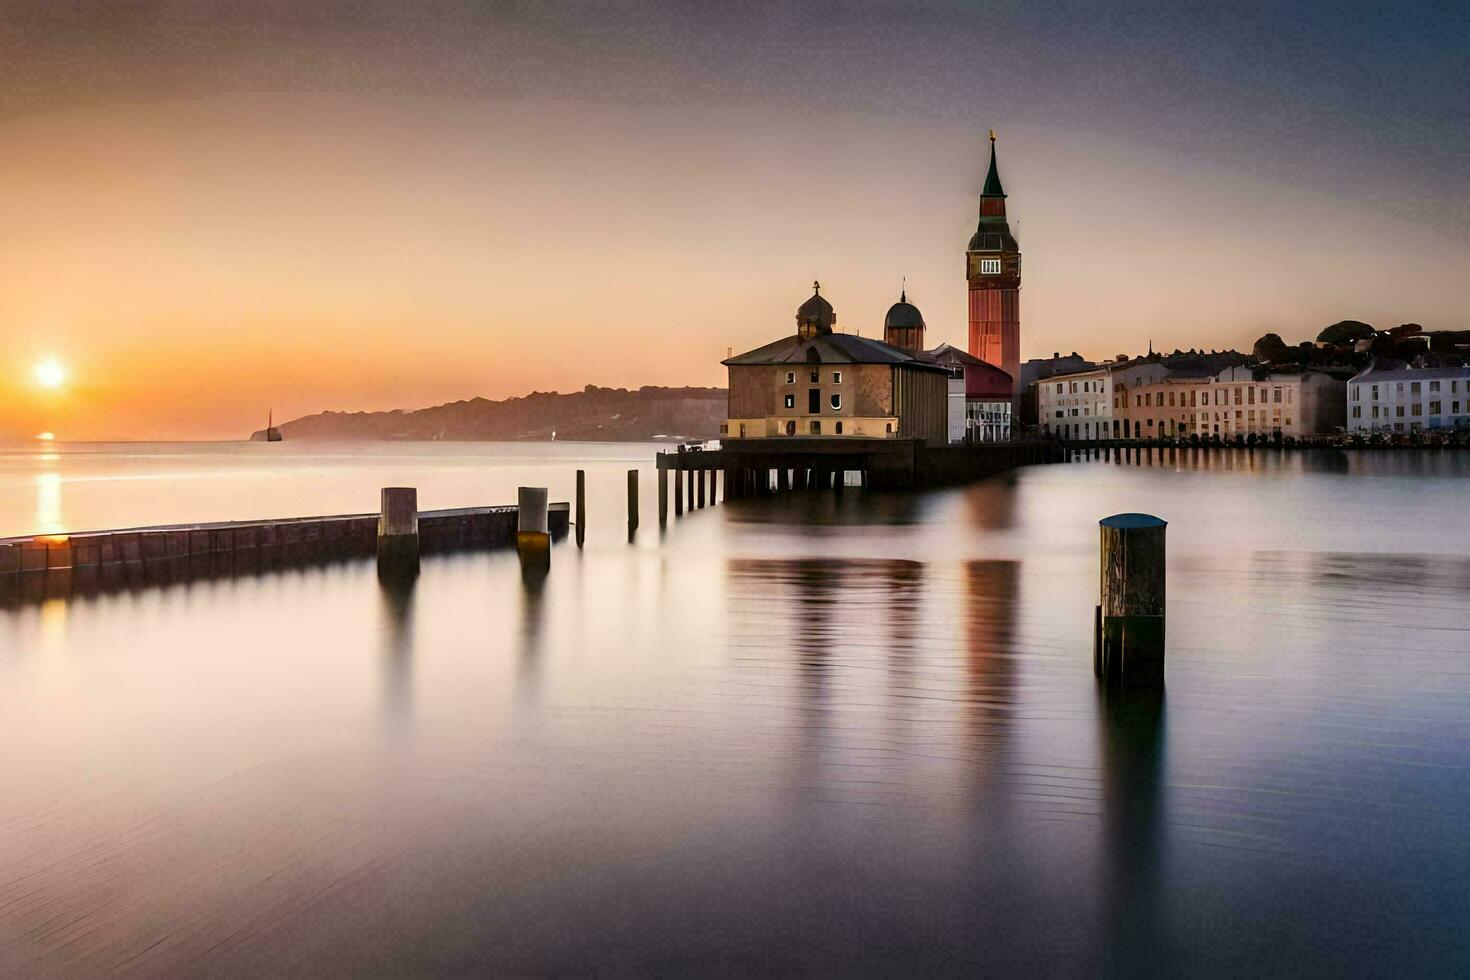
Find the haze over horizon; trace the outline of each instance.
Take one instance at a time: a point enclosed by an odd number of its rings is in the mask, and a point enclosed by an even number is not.
[[[1094,357],[1159,349],[1247,347],[1267,330],[1299,342],[1337,319],[1469,329],[1465,270],[1470,267],[1470,10],[1427,4],[1380,8],[1316,3],[1254,11],[1176,3],[1157,8],[862,1],[741,5],[361,2],[218,4],[177,1],[120,9],[105,3],[0,5],[0,438],[242,438],[274,415],[421,407],[464,398],[604,386],[724,384],[719,359],[791,331],[793,312],[819,278],[844,330],[877,333],[902,277],[935,342],[965,343],[964,246],[974,227],[991,126],[1026,263],[1020,310],[1023,358],[1075,350]],[[50,360],[66,366],[66,384],[38,389],[32,366]]]

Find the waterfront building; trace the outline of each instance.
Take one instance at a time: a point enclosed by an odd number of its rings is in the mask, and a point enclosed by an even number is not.
[[[1038,419],[1042,434],[1077,440],[1126,438],[1114,408],[1126,401],[1122,394],[1133,387],[1157,381],[1167,376],[1169,369],[1160,360],[1120,359],[1091,369],[1065,374],[1054,375],[1035,384]]]
[[[943,343],[926,353],[928,357],[952,371],[950,403],[950,441],[967,443],[1005,441],[1011,439],[1014,384],[1010,376],[997,367],[947,343]]]
[[[1015,385],[1018,393],[1019,412],[1016,422],[1022,426],[1036,426],[1039,422],[1037,399],[1037,382],[1058,375],[1075,373],[1096,368],[1097,364],[1082,357],[1074,351],[1069,355],[1062,355],[1058,352],[1047,358],[1033,358],[1023,362]]]
[[[748,352],[725,359],[729,381],[728,419],[721,432],[727,438],[805,437],[920,438],[939,445],[948,441],[948,392],[951,370],[916,350],[906,350],[883,341],[835,331],[836,313],[815,282],[813,294],[796,311],[797,332]],[[922,317],[918,317],[917,342],[922,343]]]
[[[1122,439],[1173,439],[1194,436],[1226,439],[1317,436],[1330,434],[1343,427],[1345,383],[1319,371],[1276,372],[1243,365],[1226,368],[1211,375],[1171,370],[1165,376],[1115,391],[1114,407]]]
[[[1440,367],[1379,366],[1376,362],[1346,384],[1346,427],[1351,434],[1389,433],[1393,434],[1432,430],[1470,428],[1470,366]]]
[[[1019,375],[1020,358],[1019,292],[1021,284],[1021,256],[1018,243],[1008,225],[1005,195],[998,172],[995,146],[996,138],[993,129],[990,133],[991,152],[989,167],[981,193],[978,226],[967,247],[968,312],[969,330],[969,354],[1001,369],[1014,381]]]

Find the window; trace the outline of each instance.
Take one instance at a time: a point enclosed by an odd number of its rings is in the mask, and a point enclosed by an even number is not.
[[[1371,396],[1372,400],[1377,401],[1379,398],[1379,387],[1376,383],[1371,386]]]
[[[1416,402],[1412,404],[1412,415],[1417,417],[1423,415],[1423,407],[1422,403]]]
[[[795,398],[794,394],[788,394],[784,396],[784,407],[787,409],[795,409]]]
[[[794,436],[796,433],[796,420],[788,420],[786,423],[786,434]]]
[[[835,371],[832,376],[832,380],[834,384],[842,384],[842,373],[839,371]]]
[[[1234,388],[1234,404],[1239,405],[1243,403],[1242,398],[1242,388],[1238,386]]]
[[[1353,385],[1351,388],[1351,401],[1359,401],[1360,387],[1359,385]],[[1279,389],[1277,389],[1277,396],[1276,401],[1280,401],[1279,394]]]
[[[1429,415],[1441,415],[1441,407],[1442,403],[1439,401],[1431,401],[1429,404]],[[1434,385],[1433,381],[1430,385]]]
[[[1417,395],[1421,393],[1421,382],[1411,382],[1411,394]]]
[[[810,372],[810,384],[819,384],[819,370],[813,368]]]
[[[821,435],[821,423],[817,420],[812,420],[809,424],[809,431],[811,435]]]
[[[787,372],[785,382],[787,384],[794,384],[795,376],[795,372],[793,371],[791,372]]]
[[[835,424],[835,434],[839,435],[843,435],[843,425],[842,421],[837,421]]]
[[[1433,380],[1428,382],[1428,389],[1430,393],[1438,393],[1440,390],[1440,382]]]
[[[1248,404],[1254,405],[1256,400],[1255,397],[1255,388],[1251,388],[1247,390],[1247,400]]]
[[[830,395],[830,403],[832,410],[836,411],[842,409],[842,398],[840,394],[835,393]]]
[[[886,434],[892,434],[893,430],[893,425],[891,422],[885,424],[885,430]]]
[[[981,259],[980,270],[982,275],[997,275],[1001,273],[1001,260],[997,258]]]
[[[1395,416],[1399,418],[1404,417],[1405,411],[1403,405],[1396,405],[1395,408]]]
[[[819,414],[821,410],[820,407],[820,399],[821,393],[820,389],[813,388],[809,389],[808,406],[808,414]]]
[[[1056,383],[1056,394],[1063,394],[1063,383]]]

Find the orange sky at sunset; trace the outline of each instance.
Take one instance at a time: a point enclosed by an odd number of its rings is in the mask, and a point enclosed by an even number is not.
[[[820,277],[844,330],[876,333],[904,275],[936,341],[964,342],[963,247],[973,227],[988,125],[998,129],[1001,168],[1025,258],[1022,316],[1023,357],[1075,350],[1097,357],[1158,347],[1246,347],[1268,329],[1295,343],[1340,318],[1464,329],[1470,247],[1440,231],[1395,218],[1368,201],[1314,192],[1310,173],[1270,180],[1100,133],[975,113],[965,120],[780,108],[634,106],[532,98],[515,100],[290,93],[92,105],[13,116],[0,122],[0,364],[0,438],[28,438],[45,429],[62,438],[244,438],[273,408],[278,421],[327,409],[374,410],[596,385],[723,385],[719,359],[793,329],[792,313]],[[32,365],[52,356],[71,372],[65,390],[47,393],[34,383]]]

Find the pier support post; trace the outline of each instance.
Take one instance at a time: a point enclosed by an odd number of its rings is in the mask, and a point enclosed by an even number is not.
[[[518,491],[517,546],[523,569],[544,570],[549,567],[551,542],[549,530],[548,501],[548,488],[520,487]]]
[[[377,541],[377,556],[379,575],[387,577],[410,577],[418,573],[420,561],[418,518],[416,488],[390,487],[381,489]]]
[[[695,509],[695,497],[694,484],[695,470],[691,468],[685,471],[686,479],[686,492],[688,508],[691,512]]]
[[[684,473],[677,469],[673,471],[673,480],[675,495],[675,516],[681,516],[684,512]]]
[[[576,476],[575,521],[576,525],[576,543],[579,548],[583,547],[585,540],[586,511],[585,506],[585,470],[577,469]]]
[[[639,524],[639,475],[637,469],[630,469],[627,473],[627,488],[628,532],[630,541],[635,534]]]
[[[720,470],[716,469],[711,469],[708,474],[710,483],[709,492],[709,500],[711,507],[718,503],[719,480],[718,478]]]
[[[659,524],[661,528],[666,526],[668,511],[668,491],[667,470],[661,467],[656,470],[658,485],[658,506]]]
[[[1165,521],[1146,514],[1120,514],[1100,520],[1100,603],[1095,614],[1094,637],[1094,668],[1097,675],[1111,684],[1134,686],[1158,685],[1163,682],[1165,653]]]

